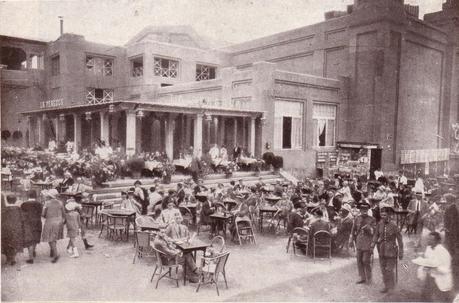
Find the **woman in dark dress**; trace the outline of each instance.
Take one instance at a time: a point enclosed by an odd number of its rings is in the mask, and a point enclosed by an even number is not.
[[[50,249],[50,256],[52,259],[52,263],[56,263],[59,258],[57,251],[57,240],[63,239],[63,225],[65,216],[65,212],[64,207],[61,201],[57,200],[58,192],[56,189],[50,189],[44,193],[46,200],[43,210],[42,215],[45,219],[45,222],[43,228],[41,240],[43,242],[48,242]]]
[[[24,247],[28,247],[29,258],[26,262],[32,265],[34,261],[33,259],[36,255],[36,245],[40,243],[41,239],[42,225],[41,216],[43,207],[41,203],[36,200],[37,196],[36,192],[33,190],[28,191],[28,200],[24,202],[21,206],[22,211],[24,220]]]
[[[1,214],[1,246],[2,254],[6,254],[7,263],[11,265],[16,265],[15,257],[17,252],[21,252],[23,249],[23,221],[22,214],[21,210],[19,206],[15,205],[16,201],[16,196],[12,195],[7,195],[7,202],[5,206],[6,207],[2,207]]]

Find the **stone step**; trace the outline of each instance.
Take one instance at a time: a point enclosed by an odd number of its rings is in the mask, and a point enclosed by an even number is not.
[[[225,178],[209,180],[204,180],[203,184],[210,187],[220,183],[227,185],[233,180],[237,182],[238,179],[242,179],[245,184],[250,186],[256,184],[261,177],[262,182],[269,183],[274,183],[278,181],[285,181],[285,179],[277,175],[273,174],[266,174],[258,176],[252,176],[232,178]],[[95,190],[92,192],[96,199],[99,200],[111,199],[113,198],[120,197],[121,191],[126,191],[133,186],[130,185],[126,186],[114,187],[106,188],[102,188]],[[169,184],[162,184],[161,186],[166,190],[172,188],[176,189],[177,183],[171,183]],[[148,186],[144,187],[148,190]]]
[[[139,179],[143,186],[146,186],[154,184],[154,178],[142,178],[138,179],[128,178],[127,179],[123,179],[112,181],[106,182],[102,185],[108,188],[133,186],[134,182]],[[244,178],[251,176],[255,176],[255,172],[248,172],[241,171],[233,173],[232,179]],[[188,175],[177,174],[172,176],[171,183],[175,183],[182,182],[192,177]],[[210,174],[203,178],[204,181],[209,180],[221,179],[225,178],[225,174]],[[263,176],[273,174],[273,171],[262,171],[259,176]]]

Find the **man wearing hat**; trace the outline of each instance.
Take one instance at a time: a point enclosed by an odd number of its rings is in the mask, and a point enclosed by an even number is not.
[[[380,291],[383,293],[387,293],[395,287],[396,280],[396,276],[395,272],[397,264],[397,259],[398,257],[401,261],[403,257],[403,241],[397,224],[392,221],[391,217],[394,209],[391,206],[383,204],[381,207],[381,219],[376,228],[371,245],[372,251],[376,245],[377,247],[379,256],[380,266],[384,284],[384,288]]]
[[[351,213],[351,206],[346,202],[341,208],[340,212],[340,216],[337,221],[337,230],[336,235],[334,239],[334,244],[336,249],[340,250],[349,242],[349,238],[351,234],[353,223],[353,217]]]
[[[415,198],[410,201],[407,208],[408,212],[407,217],[407,226],[408,231],[415,233],[418,231],[421,226],[422,228],[422,222],[421,218],[426,212],[428,208],[428,206],[426,202],[422,199],[422,193],[418,192],[415,192]]]
[[[372,279],[371,257],[373,249],[372,249],[371,245],[376,224],[376,219],[368,215],[368,211],[370,207],[369,203],[364,202],[359,205],[360,215],[355,220],[351,232],[350,242],[349,245],[355,242],[356,254],[358,268],[360,279],[356,284],[361,284],[365,283],[370,284]]]

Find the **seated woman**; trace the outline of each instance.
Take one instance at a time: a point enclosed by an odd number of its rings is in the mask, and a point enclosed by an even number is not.
[[[340,216],[337,222],[336,233],[334,236],[334,241],[332,242],[334,250],[340,250],[344,248],[348,244],[354,220],[354,219],[351,213],[352,210],[350,205],[346,203],[342,207],[340,211]]]

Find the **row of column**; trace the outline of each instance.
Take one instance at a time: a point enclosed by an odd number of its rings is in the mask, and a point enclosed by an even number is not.
[[[134,155],[140,146],[141,139],[141,131],[137,129],[137,117],[135,111],[126,111],[126,154],[130,156]],[[201,156],[203,149],[203,114],[199,113],[194,115],[192,121],[193,139],[192,143],[195,155]],[[255,155],[255,118],[251,116],[248,130],[246,128],[244,122],[241,130],[238,129],[238,124],[235,119],[233,125],[233,133],[234,137],[233,142],[237,142],[238,133],[242,131],[242,136],[245,141],[247,130],[248,133],[248,153]],[[168,157],[173,160],[174,152],[174,141],[175,123],[176,114],[168,114],[165,123],[165,150]],[[226,117],[221,116],[219,120],[216,116],[211,120],[214,124],[214,132],[213,136],[216,142],[208,142],[209,144],[214,143],[218,143],[223,144],[226,132]],[[82,118],[80,114],[73,114],[74,147],[76,152],[78,152],[82,142]],[[100,139],[105,142],[109,143],[110,131],[109,114],[106,112],[99,112],[100,118]],[[43,146],[46,144],[44,118],[39,116],[37,117],[38,139],[39,143]],[[66,131],[65,126],[57,117],[53,119],[56,138],[59,141]],[[187,142],[191,135],[191,119],[186,119],[188,122],[183,124],[183,130]],[[208,127],[207,134],[210,139],[210,123],[205,126]],[[32,130],[31,122],[28,129]]]

